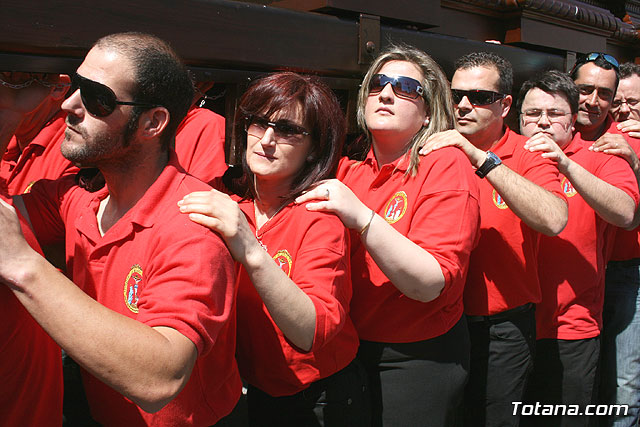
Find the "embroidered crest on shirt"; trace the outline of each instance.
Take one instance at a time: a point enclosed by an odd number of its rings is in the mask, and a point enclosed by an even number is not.
[[[495,189],[494,189],[492,193],[492,198],[495,205],[500,209],[508,209],[508,206],[504,200]]]
[[[407,195],[403,190],[394,194],[384,207],[384,218],[390,225],[400,220],[404,215],[406,211],[408,204]]]
[[[565,177],[563,177],[561,181],[561,186],[563,190],[563,191],[567,197],[571,197],[576,196],[577,192],[569,180]]]
[[[139,285],[142,280],[143,274],[141,266],[136,264],[131,267],[124,284],[124,300],[127,307],[134,313],[138,313],[139,310],[137,305],[139,297],[138,298]]]
[[[293,261],[291,256],[287,250],[279,250],[273,257],[274,260],[279,267],[290,277],[290,273],[292,268]]]

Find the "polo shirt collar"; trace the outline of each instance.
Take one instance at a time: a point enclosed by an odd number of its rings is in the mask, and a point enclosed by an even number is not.
[[[363,162],[364,164],[368,164],[377,169],[377,170],[381,170],[386,167],[391,167],[395,170],[402,172],[406,172],[408,168],[410,161],[410,150],[408,151],[393,162],[380,166],[378,163],[374,153],[373,144],[369,150],[366,157]]]

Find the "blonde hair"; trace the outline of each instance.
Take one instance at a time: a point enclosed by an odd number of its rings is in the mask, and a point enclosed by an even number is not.
[[[369,85],[372,78],[386,63],[394,60],[410,62],[419,68],[423,75],[421,83],[424,89],[425,105],[430,116],[429,123],[418,131],[407,144],[407,151],[410,151],[410,163],[406,173],[415,176],[417,172],[420,159],[418,151],[432,134],[453,128],[454,124],[454,114],[452,98],[447,78],[437,63],[426,53],[414,47],[407,45],[397,45],[393,44],[386,49],[374,60],[364,78],[358,94],[357,119],[359,125],[365,133],[368,148],[371,146],[371,135],[366,125],[365,116],[365,107],[369,92]]]

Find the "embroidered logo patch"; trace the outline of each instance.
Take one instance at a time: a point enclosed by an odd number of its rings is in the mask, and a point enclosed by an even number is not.
[[[508,206],[502,197],[498,194],[496,190],[494,189],[492,193],[492,198],[495,205],[497,207],[500,209],[508,209]]]
[[[577,192],[569,180],[565,177],[563,177],[561,181],[561,186],[563,190],[563,191],[567,197],[571,197],[576,196]]]
[[[403,190],[394,194],[384,207],[384,218],[390,225],[400,220],[404,215],[406,211],[408,204],[407,194]]]
[[[274,260],[283,271],[290,277],[292,266],[293,261],[291,256],[287,250],[279,250],[273,257]]]
[[[127,307],[134,313],[138,313],[138,308],[137,304],[139,299],[138,294],[139,285],[142,280],[143,276],[143,272],[141,266],[136,264],[131,267],[129,274],[128,274],[124,284],[124,300]]]

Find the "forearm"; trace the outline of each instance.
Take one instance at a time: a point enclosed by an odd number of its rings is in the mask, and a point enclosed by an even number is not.
[[[444,288],[445,282],[444,276],[437,260],[428,252],[397,231],[381,217],[375,214],[367,230],[362,234],[361,238],[371,256],[381,270],[385,274],[398,290],[411,299],[426,302],[433,300],[438,297]]]
[[[559,234],[565,228],[568,218],[568,208],[566,202],[552,193],[528,180],[510,169],[506,165],[502,164],[488,173],[486,177],[495,189],[514,213],[531,228],[545,235],[552,236]]]
[[[575,162],[570,160],[566,168],[561,171],[569,180],[575,189],[596,213],[606,221],[616,226],[624,228],[629,227],[632,223],[636,207],[633,199],[622,190],[598,178],[586,170],[580,165]]]
[[[156,412],[177,395],[189,378],[197,353],[194,344],[181,334],[170,328],[153,328],[108,309],[91,298],[36,253],[26,258],[17,280],[11,286],[16,296],[36,320],[61,347],[82,366],[99,379],[133,401],[147,412]]]
[[[243,264],[255,288],[276,325],[291,342],[304,351],[309,351],[313,346],[316,322],[316,310],[311,298],[294,283],[278,266],[266,251],[260,247],[247,257]]]

